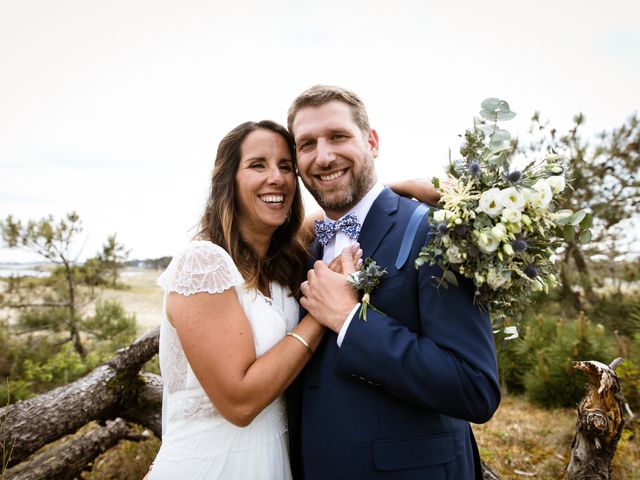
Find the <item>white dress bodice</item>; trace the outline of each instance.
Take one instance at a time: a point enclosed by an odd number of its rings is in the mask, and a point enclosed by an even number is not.
[[[159,354],[163,385],[163,431],[162,446],[154,463],[151,479],[172,478],[179,470],[184,478],[256,478],[273,479],[290,478],[287,449],[285,404],[283,398],[278,398],[268,406],[246,427],[236,427],[221,416],[202,388],[186,358],[176,331],[170,323],[165,312],[161,321]],[[203,292],[214,294],[233,288],[251,326],[257,356],[264,354],[294,328],[298,319],[298,303],[290,295],[288,289],[274,282],[270,286],[271,298],[267,298],[255,289],[245,289],[243,278],[227,252],[217,245],[207,241],[192,241],[181,254],[176,255],[158,281],[165,291],[165,303],[167,292],[175,292],[181,295],[190,295]]]

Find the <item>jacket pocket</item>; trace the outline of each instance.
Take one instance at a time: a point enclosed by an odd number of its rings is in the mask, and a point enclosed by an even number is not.
[[[378,471],[388,471],[441,465],[452,462],[455,457],[453,435],[449,432],[441,435],[374,440],[372,446],[374,465]]]

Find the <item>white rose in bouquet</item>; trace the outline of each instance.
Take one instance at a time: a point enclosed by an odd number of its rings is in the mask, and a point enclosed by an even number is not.
[[[450,263],[456,264],[464,262],[464,256],[463,258],[462,253],[460,250],[457,245],[452,245],[446,250],[446,254],[448,259]]]
[[[558,194],[565,190],[565,177],[562,175],[555,175],[547,178],[547,182],[551,189],[554,194]]]
[[[538,205],[535,205],[536,208],[548,208],[549,205],[553,197],[552,191],[546,179],[540,179],[534,184],[532,188],[539,194]]]
[[[526,202],[523,193],[514,187],[510,187],[501,191],[501,202],[505,209],[508,208],[515,209],[521,212],[525,205]]]
[[[485,229],[479,233],[477,241],[478,246],[482,252],[490,254],[494,252],[498,248],[500,241],[493,235],[489,229]]]
[[[478,206],[476,210],[478,212],[484,212],[492,218],[497,217],[501,212],[503,208],[501,200],[501,193],[499,188],[491,188],[491,189],[484,191],[481,195]]]

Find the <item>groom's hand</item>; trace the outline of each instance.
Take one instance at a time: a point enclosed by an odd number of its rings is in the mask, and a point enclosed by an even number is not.
[[[313,269],[308,271],[307,280],[300,286],[303,296],[300,300],[301,305],[321,324],[337,333],[340,329],[359,300],[357,292],[349,283],[346,275],[355,271],[355,254],[352,248],[346,248],[342,253],[340,258],[342,274],[333,271],[321,261],[315,262]]]
[[[356,243],[352,246],[346,248],[328,264],[329,269],[337,273],[349,274],[359,269],[362,263],[362,256],[363,252],[358,243]]]

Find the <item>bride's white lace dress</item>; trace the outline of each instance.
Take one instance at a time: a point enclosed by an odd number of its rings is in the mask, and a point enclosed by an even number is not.
[[[166,479],[250,479],[280,480],[291,478],[288,454],[285,402],[283,398],[278,398],[261,412],[248,427],[236,427],[221,416],[202,389],[186,358],[175,330],[164,313],[160,333],[160,366],[164,384],[162,417],[163,427],[162,444],[149,477],[153,480]],[[176,292],[182,295],[191,295],[199,292],[218,293],[230,288],[234,288],[252,328],[257,356],[262,355],[292,330],[298,320],[298,305],[295,299],[289,296],[289,290],[275,283],[270,284],[271,298],[267,298],[254,289],[248,290],[243,287],[244,280],[229,255],[220,247],[208,241],[192,241],[181,254],[176,255],[157,283],[167,292]]]

